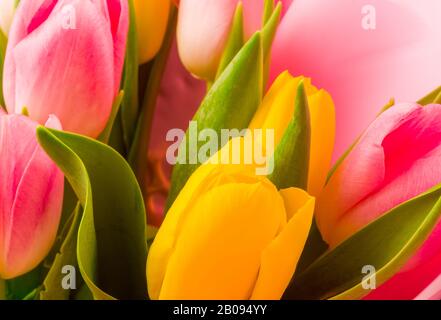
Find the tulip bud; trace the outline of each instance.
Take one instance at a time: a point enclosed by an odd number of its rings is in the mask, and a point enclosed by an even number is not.
[[[50,114],[55,114],[60,120],[64,129],[96,138],[105,127],[110,115],[113,101],[119,90],[126,45],[128,26],[128,9],[126,0],[98,1],[21,0],[16,13],[10,32],[4,68],[4,95],[7,108],[9,112],[21,113],[23,107],[27,107],[30,117],[42,124]]]
[[[35,134],[37,123],[22,115],[6,115],[0,111],[0,163],[2,163],[0,174],[0,278],[9,279],[25,274],[37,266],[48,253],[54,242],[60,218],[63,198],[64,179],[62,173],[39,146]],[[52,115],[47,122],[47,126],[57,129],[61,128],[59,121]]]
[[[426,191],[441,182],[441,172],[438,168],[441,164],[441,105],[433,104],[422,107],[416,104],[401,104],[392,107],[379,116],[370,126],[334,173],[318,199],[316,216],[318,225],[324,239],[333,248],[365,226],[391,209],[412,198]]]
[[[310,118],[311,136],[310,154],[308,184],[307,190],[311,195],[316,196],[320,193],[325,183],[327,174],[330,168],[334,143],[335,131],[335,115],[334,104],[332,99],[328,92],[323,89],[318,89],[311,84],[311,79],[300,77],[293,78],[287,71],[279,75],[268,92],[250,124],[250,129],[262,128],[263,129],[274,129],[275,145],[279,144],[290,122],[294,115],[295,103],[298,84],[303,80],[308,101]]]
[[[150,298],[155,299],[280,299],[293,275],[308,234],[312,219],[314,199],[302,190],[293,188],[279,191],[266,177],[256,176],[244,166],[204,164],[195,171],[172,206],[150,249],[147,264],[147,276]]]
[[[264,11],[264,0],[181,0],[179,3],[179,11],[177,31],[177,38],[180,57],[187,70],[196,76],[203,79],[212,80],[215,78],[220,62],[228,41],[228,37],[231,31],[236,8],[239,2],[243,2],[243,13],[244,23],[243,30],[245,39],[249,39],[256,31],[262,28],[264,19],[263,15]],[[281,0],[284,14],[293,0]]]
[[[2,33],[7,36],[9,32],[10,26],[11,25],[15,10],[16,6],[17,0],[0,0],[0,32],[4,32]]]
[[[138,36],[139,62],[141,64],[145,63],[152,59],[158,52],[162,44],[166,30],[170,8],[170,0],[134,0],[134,4],[136,16],[136,20]]]

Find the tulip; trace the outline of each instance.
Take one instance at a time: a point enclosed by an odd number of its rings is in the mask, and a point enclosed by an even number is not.
[[[441,172],[438,168],[441,164],[441,105],[433,104],[422,107],[416,104],[401,104],[392,107],[377,118],[369,127],[348,155],[337,168],[317,200],[316,218],[319,229],[325,241],[333,248],[371,222],[391,209],[441,183]],[[439,224],[424,244],[401,271],[401,272],[372,293],[374,298],[390,297],[398,297],[413,298],[441,272],[441,248],[440,244],[441,224]]]
[[[242,166],[205,164],[195,171],[171,208],[150,249],[147,264],[147,275],[149,294],[152,299],[280,299],[292,277],[307,237],[311,223],[315,200],[302,190],[292,188],[279,191],[267,178],[254,175],[253,171],[245,170]]]
[[[177,34],[179,52],[182,62],[189,71],[196,76],[208,80],[214,80],[232,25],[232,20],[239,0],[182,0],[179,4],[179,10]],[[259,1],[253,0],[243,0],[244,18],[244,34],[246,40],[256,31],[262,27],[263,0]],[[292,0],[281,1],[287,9]]]
[[[27,117],[20,115],[7,115],[0,111],[0,161],[1,165],[0,180],[0,278],[9,279],[25,274],[37,266],[46,256],[54,243],[61,214],[64,183],[63,174],[49,158],[38,144],[35,133],[37,124]],[[59,121],[52,115],[45,125],[57,129],[61,128]]]
[[[318,90],[311,82],[310,78],[298,77],[294,78],[288,72],[284,72],[277,78],[272,86],[269,90],[250,124],[250,129],[274,129],[275,137],[275,146],[280,142],[293,116],[298,84],[303,80],[308,100],[311,123],[311,137],[309,170],[307,191],[313,196],[317,196],[325,185],[326,177],[331,165],[331,159],[334,145],[335,127],[335,116],[333,100],[329,94],[323,89]]]
[[[7,36],[9,32],[10,25],[11,25],[15,10],[16,6],[17,0],[0,0],[0,32],[4,32],[2,33]]]
[[[170,6],[170,0],[134,0],[134,4],[136,16],[136,20],[138,36],[139,62],[141,64],[148,62],[158,53],[163,41],[169,16]]]
[[[338,126],[336,136],[335,159],[344,152],[360,133],[375,117],[380,109],[392,96],[398,101],[416,101],[430,91],[440,85],[440,74],[433,70],[441,70],[441,45],[440,39],[441,21],[437,15],[441,10],[441,2],[437,0],[417,1],[410,0],[394,1],[373,0],[368,2],[349,0],[334,1],[324,0],[295,0],[282,20],[272,48],[271,79],[275,79],[279,73],[288,69],[294,75],[304,75],[312,78],[318,86],[326,88],[335,100]]]
[[[19,5],[10,32],[4,68],[4,95],[7,108],[9,112],[21,113],[23,106],[27,108],[30,117],[42,124],[50,114],[55,114],[60,120],[64,129],[92,137],[97,137],[105,127],[110,115],[113,101],[119,90],[125,51],[128,26],[128,14],[127,1],[119,0],[106,1],[50,0],[22,0]]]

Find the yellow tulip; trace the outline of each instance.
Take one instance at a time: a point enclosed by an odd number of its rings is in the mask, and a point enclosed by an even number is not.
[[[134,0],[138,38],[139,56],[139,63],[142,64],[147,62],[153,58],[158,52],[162,44],[167,26],[171,4],[169,0]]]
[[[315,200],[304,191],[292,188],[279,191],[267,178],[255,175],[251,167],[228,165],[216,165],[207,163],[198,168],[190,178],[169,211],[150,249],[147,264],[147,274],[149,294],[151,299],[280,299],[292,277],[306,241],[311,224]]]
[[[313,86],[309,78],[299,77],[294,78],[287,72],[283,72],[276,80],[268,92],[250,124],[250,129],[262,128],[263,129],[274,129],[275,137],[275,146],[280,142],[294,114],[297,87],[300,81],[303,80],[308,100],[311,123],[311,139],[309,168],[308,185],[307,191],[313,196],[317,196],[325,185],[327,174],[330,169],[335,136],[335,113],[333,101],[329,93],[322,89],[320,90]]]

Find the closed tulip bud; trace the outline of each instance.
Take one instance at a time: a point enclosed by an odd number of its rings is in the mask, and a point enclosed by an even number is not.
[[[222,55],[225,49],[230,31],[231,31],[233,19],[236,8],[239,2],[243,2],[244,32],[245,39],[249,38],[256,31],[262,27],[263,23],[264,0],[247,0],[243,1],[237,0],[181,0],[179,3],[179,11],[177,33],[177,38],[180,57],[187,70],[196,76],[208,80],[213,80],[216,75]],[[289,7],[292,0],[283,0],[282,3],[285,8]]]
[[[161,47],[165,34],[169,16],[170,6],[171,5],[170,0],[134,0],[138,38],[139,58],[140,65],[149,61],[158,53],[158,52]]]
[[[204,164],[192,175],[172,206],[161,227],[150,249],[147,264],[147,276],[150,298],[155,299],[280,299],[293,275],[308,234],[312,219],[314,199],[302,190],[292,188],[279,191],[267,178],[255,175],[244,166]]]
[[[4,32],[2,33],[7,36],[9,32],[10,25],[11,25],[14,14],[17,1],[18,0],[0,0],[0,32]]]
[[[55,239],[60,218],[63,198],[63,191],[64,183],[63,174],[49,158],[38,144],[36,138],[36,131],[37,123],[22,115],[6,115],[0,110],[0,161],[1,165],[0,180],[0,278],[7,279],[14,278],[30,271],[40,263],[48,253]],[[60,123],[55,117],[51,116],[45,125],[56,129],[60,129]]]
[[[301,77],[293,77],[287,72],[283,72],[276,80],[268,92],[250,124],[251,129],[261,128],[264,129],[273,129],[275,138],[275,146],[280,142],[290,122],[294,115],[298,83],[303,80],[308,101],[311,125],[311,137],[308,186],[307,190],[311,195],[316,196],[320,193],[325,183],[327,174],[330,168],[333,150],[335,133],[335,115],[334,104],[332,99],[328,92],[323,89],[318,89],[312,84],[310,79]]]
[[[21,113],[23,107],[27,107],[30,117],[40,123],[44,123],[50,114],[55,114],[60,120],[64,129],[96,138],[105,127],[110,115],[113,101],[119,90],[126,45],[128,26],[128,6],[125,0],[98,1],[58,0],[21,0],[16,13],[10,32],[4,68],[4,95],[7,108],[9,112]]]
[[[333,248],[369,223],[400,204],[426,191],[441,182],[441,171],[437,169],[441,164],[441,105],[434,104],[423,107],[415,104],[400,104],[392,107],[377,118],[370,126],[349,154],[339,166],[318,198],[316,215],[319,228],[324,238]]]

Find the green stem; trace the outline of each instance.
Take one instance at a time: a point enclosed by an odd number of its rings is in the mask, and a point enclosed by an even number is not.
[[[4,281],[1,277],[0,279],[0,301],[2,300],[6,300],[6,284],[5,279]]]
[[[177,18],[177,10],[173,5],[170,14],[170,20],[167,32],[161,49],[157,57],[153,63],[151,73],[147,85],[144,100],[141,108],[134,139],[132,146],[130,150],[128,160],[137,177],[139,183],[144,196],[146,196],[147,185],[146,177],[147,173],[148,153],[153,119],[158,95],[162,79],[175,33]]]

